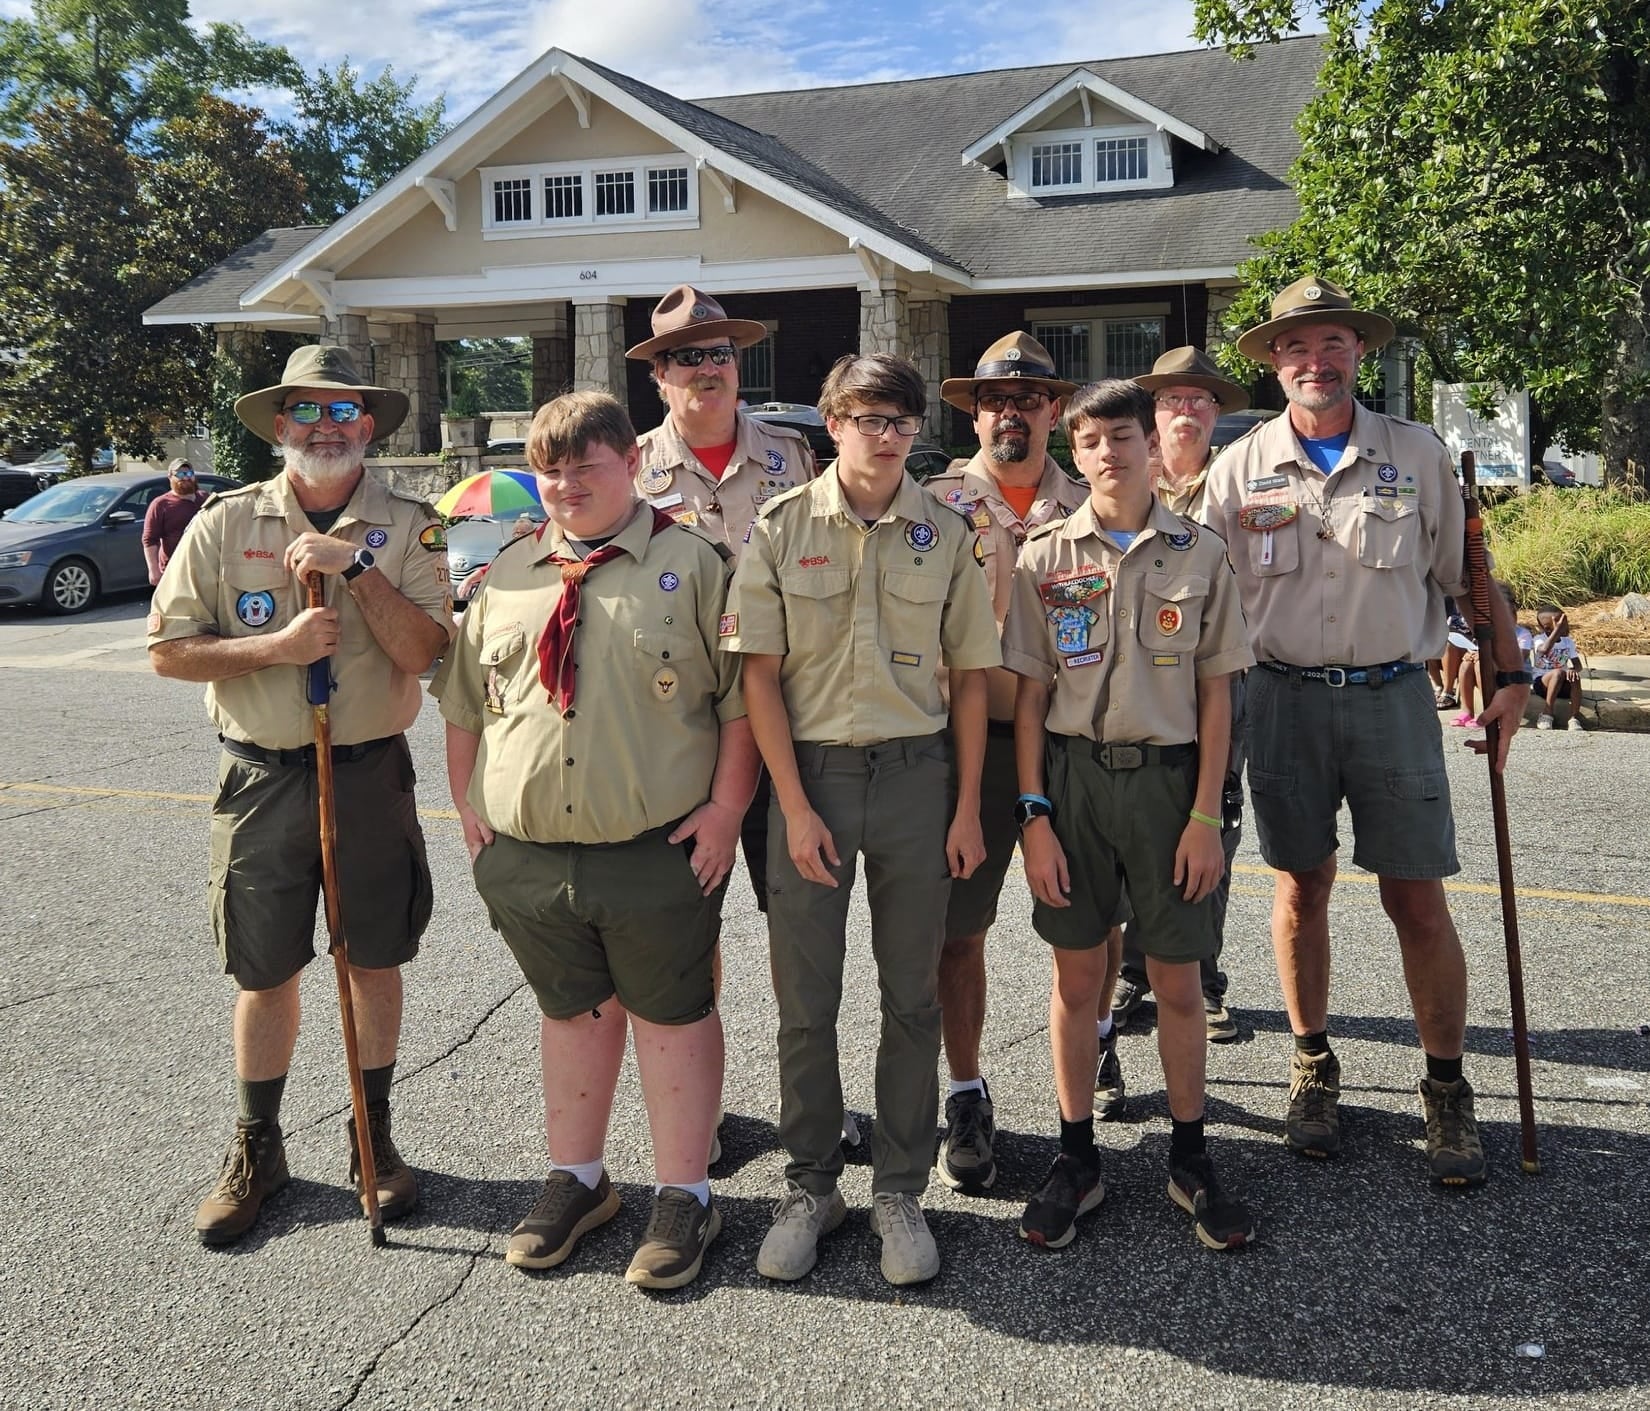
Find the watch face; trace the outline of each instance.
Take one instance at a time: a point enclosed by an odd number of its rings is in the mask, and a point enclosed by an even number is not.
[[[362,569],[372,568],[375,564],[375,558],[371,551],[366,549],[360,549],[355,556],[355,562]]]

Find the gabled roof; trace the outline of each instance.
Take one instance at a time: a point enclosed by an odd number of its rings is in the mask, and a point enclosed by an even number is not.
[[[149,325],[239,321],[243,317],[241,300],[246,291],[312,243],[327,227],[320,225],[270,228],[144,312],[144,322]]]

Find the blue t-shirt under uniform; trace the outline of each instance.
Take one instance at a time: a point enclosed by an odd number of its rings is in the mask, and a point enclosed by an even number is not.
[[[1299,437],[1301,446],[1316,468],[1326,476],[1334,471],[1350,440],[1350,430],[1337,436],[1325,438]]]

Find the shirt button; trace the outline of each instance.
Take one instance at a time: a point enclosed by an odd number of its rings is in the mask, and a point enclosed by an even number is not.
[[[564,765],[569,766],[573,766],[575,762],[574,757],[568,757],[564,759]]]
[[[1330,615],[1327,620],[1331,623],[1338,621],[1335,615]]]
[[[570,707],[564,713],[564,720],[574,720],[576,713],[574,709]]]
[[[573,806],[569,804],[565,808],[565,812],[569,814],[573,813]]]
[[[661,659],[668,660],[670,657],[670,653],[667,649],[661,653]]]
[[[1337,577],[1337,573],[1332,570],[1327,573],[1327,578],[1333,579]]]

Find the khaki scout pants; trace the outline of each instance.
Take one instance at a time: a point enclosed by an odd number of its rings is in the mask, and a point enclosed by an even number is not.
[[[881,1028],[876,1067],[876,1118],[872,1140],[873,1192],[921,1193],[933,1161],[938,1099],[937,1066],[941,1035],[937,974],[951,881],[943,846],[953,810],[948,743],[939,733],[860,748],[796,743],[797,761],[809,802],[831,832],[841,865],[834,869],[835,890],[802,879],[789,856],[786,824],[776,798],[771,808],[769,834],[769,948],[779,1011],[780,1135],[789,1155],[786,1176],[819,1197],[834,1189],[844,1163],[840,1143],[843,1103],[836,1027],[841,1000],[848,911],[857,855],[863,853],[881,1000]]]

